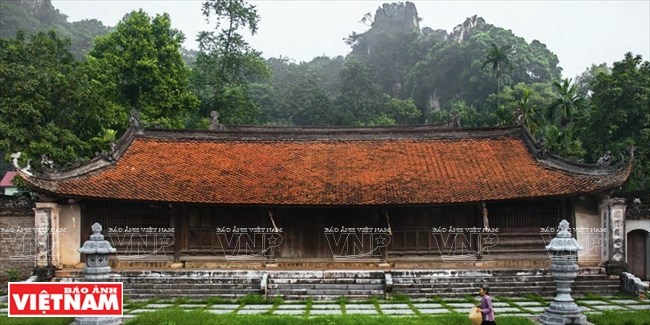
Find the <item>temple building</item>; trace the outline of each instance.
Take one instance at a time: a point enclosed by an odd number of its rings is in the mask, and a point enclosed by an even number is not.
[[[118,250],[111,263],[115,269],[142,266],[190,268],[289,269],[314,268],[399,268],[546,267],[550,263],[544,245],[554,236],[559,220],[568,219],[583,249],[578,257],[581,267],[625,263],[624,228],[625,201],[609,198],[612,190],[621,186],[630,175],[633,159],[611,166],[578,164],[549,153],[521,126],[467,129],[417,126],[345,128],[249,127],[221,127],[203,131],[148,129],[132,126],[111,150],[84,164],[68,169],[46,169],[42,174],[18,170],[26,185],[39,195],[35,210],[36,225],[52,231],[37,235],[38,265],[65,268],[79,267],[82,260],[77,250],[90,233],[90,225],[97,221],[104,226],[104,234]]]

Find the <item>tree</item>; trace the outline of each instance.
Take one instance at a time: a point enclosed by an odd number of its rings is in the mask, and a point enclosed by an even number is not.
[[[335,99],[334,124],[339,125],[387,125],[415,123],[421,117],[421,113],[412,100],[403,100],[392,97],[382,92],[379,86],[374,80],[372,70],[364,63],[354,58],[349,58],[340,73],[341,81],[340,95]]]
[[[180,53],[181,44],[184,38],[183,33],[171,28],[171,22],[168,14],[158,15],[152,19],[146,12],[140,10],[128,13],[110,34],[96,39],[95,46],[89,54],[88,63],[96,74],[93,76],[102,82],[113,87],[115,100],[123,109],[124,115],[132,109],[138,109],[144,122],[149,126],[182,127],[185,115],[198,107],[198,100],[189,87],[189,71],[185,65]],[[126,127],[125,122],[120,128]]]
[[[529,98],[530,100],[531,89],[525,88],[523,92],[522,96],[516,103],[516,112],[521,115],[514,118],[521,118],[523,124],[529,129],[532,134],[536,134],[539,128],[541,123],[540,118],[538,111],[537,112],[538,107],[530,103]]]
[[[241,28],[248,29],[252,35],[256,33],[259,17],[254,6],[248,4],[242,0],[211,0],[203,3],[202,12],[208,21],[213,20],[215,25],[214,31],[201,31],[198,36],[200,52],[197,57],[195,72],[193,78],[193,87],[199,92],[202,103],[200,114],[204,115],[213,109],[220,112],[222,121],[227,124],[247,124],[260,123],[261,111],[253,101],[249,93],[248,86],[252,80],[269,78],[270,71],[261,58],[260,53],[252,49],[240,33]],[[252,112],[244,113],[248,107],[252,108]]]
[[[519,83],[512,86],[505,86],[501,93],[501,108],[496,111],[496,119],[499,125],[514,123],[519,115],[521,115],[522,123],[526,125],[534,136],[541,136],[546,123],[544,117],[545,109],[551,105],[555,94],[551,83],[533,83],[531,84]],[[488,98],[486,102],[490,105],[496,102],[496,94],[492,94]]]
[[[611,72],[605,63],[598,64],[600,65],[593,64],[588,68],[581,74],[577,76],[576,75],[575,84],[577,88],[577,94],[587,99],[591,96],[591,90],[596,79],[596,78],[600,72],[609,74]]]
[[[585,103],[585,99],[578,94],[578,90],[575,83],[571,85],[571,79],[564,79],[561,83],[557,81],[552,82],[556,92],[556,97],[555,99],[548,108],[547,115],[549,121],[557,123],[562,127],[566,127],[571,122],[573,115],[575,115],[578,110],[584,108]]]
[[[627,188],[633,190],[650,189],[650,61],[644,61],[641,56],[627,53],[623,60],[614,63],[611,72],[601,71],[596,77],[592,87],[591,105],[584,117],[576,121],[579,137],[583,142],[586,150],[589,154],[588,159],[595,162],[607,151],[623,153],[631,146],[636,147],[633,173]]]
[[[70,162],[78,158],[90,158],[94,152],[103,150],[114,134],[112,130],[119,120],[119,108],[114,105],[110,98],[105,97],[105,85],[90,78],[85,66],[76,61],[69,49],[70,41],[59,37],[56,32],[38,33],[28,39],[21,32],[15,38],[0,40],[0,117],[0,150],[6,154],[19,151],[23,153],[22,157],[33,160],[32,166],[38,168],[41,155],[48,154],[51,159],[58,163]]]
[[[510,65],[509,52],[512,46],[507,44],[499,47],[494,43],[492,43],[486,53],[486,58],[483,64],[482,68],[488,65],[492,65],[492,71],[495,73],[497,85],[497,110],[500,106],[500,80],[502,69]]]
[[[373,74],[371,70],[366,64],[355,58],[349,58],[340,73],[341,84],[340,95],[336,98],[335,103],[336,110],[335,112],[336,120],[335,124],[340,125],[357,125],[366,124],[378,117],[383,101],[381,89],[374,80]]]

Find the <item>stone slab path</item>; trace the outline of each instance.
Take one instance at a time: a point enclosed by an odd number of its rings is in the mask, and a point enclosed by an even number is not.
[[[216,314],[248,314],[283,315],[313,317],[332,315],[382,315],[398,317],[406,317],[418,315],[439,315],[457,312],[463,314],[467,314],[470,308],[476,304],[460,299],[445,299],[436,301],[416,300],[408,302],[387,302],[381,301],[375,304],[367,302],[350,302],[346,303],[328,302],[313,302],[310,306],[303,302],[285,302],[277,305],[267,304],[213,304],[185,302],[181,304],[160,302],[148,303],[144,301],[137,302],[137,308],[133,307],[125,309],[124,318],[132,318],[142,313],[151,312],[166,308],[180,308],[184,310],[203,310]],[[610,297],[602,297],[591,299],[577,299],[576,302],[584,313],[601,313],[608,310],[625,311],[650,310],[650,300],[637,300],[632,298]],[[494,307],[496,315],[522,316],[524,317],[540,315],[551,301],[522,298],[499,299],[497,296],[494,300]],[[7,305],[3,303],[0,307],[0,315],[7,315]]]

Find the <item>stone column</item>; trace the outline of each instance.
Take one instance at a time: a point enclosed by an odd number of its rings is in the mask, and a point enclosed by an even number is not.
[[[605,265],[609,259],[609,240],[610,236],[609,231],[609,209],[607,203],[609,200],[608,196],[607,198],[601,200],[599,207],[599,212],[601,220],[601,228],[604,230],[602,242],[602,250],[601,261],[600,265]]]
[[[37,202],[34,209],[35,215],[35,229],[36,253],[36,266],[40,268],[53,267],[61,267],[60,259],[59,224],[59,206],[57,203],[43,202]]]
[[[645,277],[646,281],[650,281],[650,227],[648,227],[648,230],[646,238],[645,255],[646,253],[646,265],[645,270],[646,272]]]
[[[627,265],[625,259],[625,239],[626,235],[625,228],[625,217],[626,203],[624,198],[613,198],[608,200],[608,216],[609,222],[607,226],[608,248],[608,259],[605,264],[608,274],[613,275],[619,275],[623,272],[627,271]]]

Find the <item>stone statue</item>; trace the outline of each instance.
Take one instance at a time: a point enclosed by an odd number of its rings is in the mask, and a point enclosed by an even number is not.
[[[212,111],[210,115],[211,115],[211,121],[209,126],[209,130],[215,131],[216,130],[223,130],[224,128],[224,126],[220,123],[218,119],[220,115],[217,111]]]
[[[140,112],[134,108],[130,111],[129,124],[130,126],[135,128],[138,129],[142,128],[142,122],[140,118]]]

